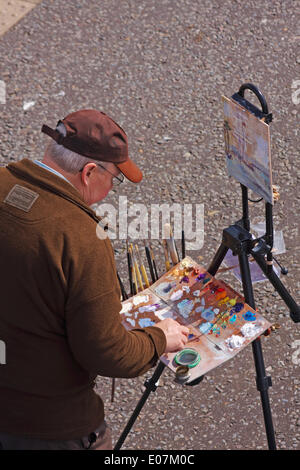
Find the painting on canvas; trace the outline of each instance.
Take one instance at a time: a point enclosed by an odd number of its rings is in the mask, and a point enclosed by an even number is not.
[[[273,204],[272,176],[271,169],[270,138],[269,126],[264,121],[259,119],[253,114],[235,101],[223,96],[224,112],[224,130],[225,148],[228,174],[263,198],[267,202]]]

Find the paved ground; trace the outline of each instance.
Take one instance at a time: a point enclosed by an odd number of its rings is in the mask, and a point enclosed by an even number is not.
[[[4,34],[7,31],[14,25],[22,18],[42,0],[0,0],[0,36]]]
[[[299,303],[299,182],[300,176],[297,83],[300,78],[299,33],[297,29],[297,2],[292,0],[244,1],[144,0],[74,0],[67,2],[60,0],[44,0],[0,38],[0,80],[6,84],[6,100],[1,100],[1,132],[0,155],[2,163],[23,158],[41,158],[47,138],[40,133],[41,124],[55,125],[58,119],[79,108],[94,107],[105,111],[117,120],[128,133],[131,153],[144,170],[144,198],[136,186],[127,183],[118,194],[113,194],[107,200],[118,208],[119,194],[128,197],[129,202],[204,204],[205,239],[203,248],[188,253],[207,267],[220,242],[222,229],[238,219],[242,213],[239,184],[228,178],[224,162],[221,94],[231,96],[244,81],[256,84],[265,95],[274,118],[271,127],[274,183],[280,186],[281,198],[274,208],[276,229],[283,230],[287,251],[279,259],[290,269],[284,282]],[[123,448],[132,449],[267,449],[259,395],[256,389],[251,346],[234,359],[208,374],[198,387],[182,387],[174,384],[172,374],[166,371],[155,394],[149,398]],[[267,370],[273,381],[270,396],[278,449],[300,449],[299,388],[300,338],[299,327],[290,320],[286,306],[268,283],[254,285],[257,307],[271,321],[281,323],[281,329],[262,340]],[[98,390],[106,399],[107,421],[112,425],[114,440],[118,438],[144,389],[144,378],[118,380],[114,404],[110,403],[111,379],[98,378]],[[126,273],[124,243],[115,240],[119,273]],[[251,205],[251,214],[254,221],[264,218],[264,205]],[[240,291],[240,286],[230,274],[224,277]],[[162,257],[162,249],[154,240],[156,257]]]

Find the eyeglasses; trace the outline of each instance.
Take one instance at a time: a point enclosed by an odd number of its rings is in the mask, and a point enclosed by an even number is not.
[[[94,163],[98,166],[105,170],[106,171],[113,176],[113,183],[115,186],[119,185],[123,182],[125,178],[123,174],[118,175],[118,176],[113,174],[113,173],[106,169],[105,167],[98,163],[94,162],[92,163]],[[84,167],[83,167],[78,171],[81,172],[82,172]]]

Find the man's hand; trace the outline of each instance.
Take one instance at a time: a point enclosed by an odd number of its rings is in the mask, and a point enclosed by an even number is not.
[[[165,353],[174,352],[178,351],[184,348],[184,347],[187,342],[187,338],[189,333],[189,329],[185,326],[181,325],[176,321],[170,318],[161,321],[155,324],[155,326],[163,330],[166,337],[166,346]]]

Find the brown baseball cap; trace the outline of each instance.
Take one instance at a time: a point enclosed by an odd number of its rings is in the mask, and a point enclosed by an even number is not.
[[[128,152],[128,140],[125,132],[116,122],[103,112],[91,109],[85,109],[71,113],[63,119],[58,121],[57,126],[61,123],[64,124],[66,131],[66,136],[63,136],[59,131],[52,129],[46,125],[42,125],[42,132],[54,139],[59,144],[83,156],[96,160],[110,162],[115,164],[128,180],[137,183],[141,181],[143,176],[141,171],[129,157]]]

